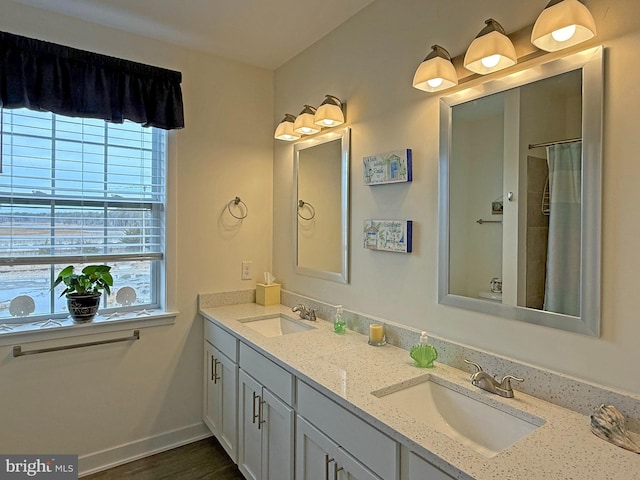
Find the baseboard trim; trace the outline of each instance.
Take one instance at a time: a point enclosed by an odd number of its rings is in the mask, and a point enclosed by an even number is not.
[[[79,457],[79,478],[95,473],[168,450],[212,436],[211,432],[202,422],[181,428],[121,445],[108,449],[85,455]]]

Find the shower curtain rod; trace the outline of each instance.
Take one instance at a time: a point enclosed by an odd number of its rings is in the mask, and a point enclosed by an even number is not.
[[[559,144],[573,143],[582,141],[582,137],[578,137],[578,138],[563,140],[556,141],[552,142],[541,143],[535,144],[529,144],[528,148],[531,149],[539,147],[544,147]]]

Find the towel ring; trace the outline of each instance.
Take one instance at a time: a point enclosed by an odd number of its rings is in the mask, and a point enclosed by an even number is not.
[[[236,218],[237,219],[242,220],[246,218],[248,214],[248,208],[244,202],[240,199],[241,198],[237,196],[227,204],[227,209],[232,217]],[[243,207],[244,209],[244,215],[241,216],[235,215],[231,209],[232,204],[236,206],[240,205],[241,203],[242,207],[238,207],[241,211]]]
[[[303,219],[306,220],[312,220],[315,216],[315,209],[311,203],[300,200],[298,202],[298,216]],[[300,209],[305,207],[306,206],[311,211],[311,215],[308,217],[301,215],[300,210]]]

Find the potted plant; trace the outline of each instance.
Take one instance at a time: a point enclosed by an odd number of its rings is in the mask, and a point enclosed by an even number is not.
[[[90,322],[96,315],[101,299],[101,289],[110,295],[110,288],[113,284],[113,279],[110,273],[111,267],[106,265],[90,265],[83,268],[82,273],[78,274],[74,273],[74,267],[70,265],[62,270],[55,281],[52,288],[54,288],[62,282],[67,286],[60,296],[66,294],[68,309],[73,320],[77,323],[83,323]]]

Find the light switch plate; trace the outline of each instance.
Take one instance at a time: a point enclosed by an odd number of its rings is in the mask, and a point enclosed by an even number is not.
[[[243,261],[242,264],[242,270],[241,279],[244,280],[251,280],[253,275],[253,272],[252,261]]]

